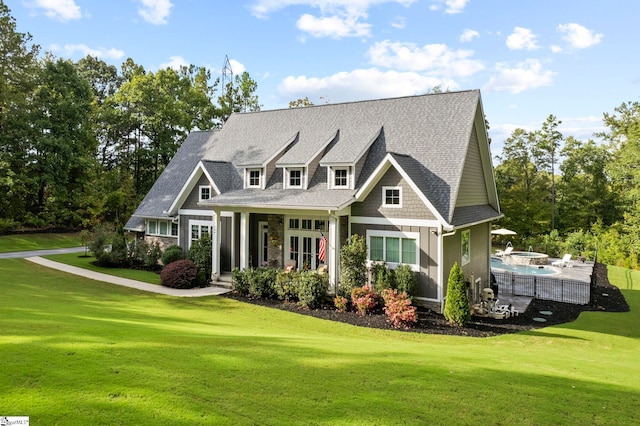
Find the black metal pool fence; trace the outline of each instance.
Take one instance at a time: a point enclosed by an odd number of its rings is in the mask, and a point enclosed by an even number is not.
[[[498,295],[495,297],[499,299],[500,295],[509,295],[533,297],[539,299],[582,305],[590,304],[591,294],[591,283],[576,280],[537,275],[526,275],[506,271],[504,272],[493,270],[492,272],[495,278],[498,289]]]

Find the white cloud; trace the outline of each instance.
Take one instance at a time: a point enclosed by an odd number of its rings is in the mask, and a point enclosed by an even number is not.
[[[372,45],[367,53],[370,58],[372,64],[406,71],[426,72],[447,77],[466,77],[484,69],[481,62],[472,58],[474,52],[470,50],[453,50],[443,44],[429,44],[419,47],[412,43],[391,42],[386,40]]]
[[[461,35],[459,39],[462,42],[469,42],[471,41],[475,38],[479,37],[479,33],[477,31],[469,29],[465,29],[463,33]]]
[[[254,16],[261,18],[265,18],[271,13],[292,6],[307,6],[319,9],[324,14],[333,14],[337,11],[354,11],[358,13],[365,13],[373,5],[388,3],[397,3],[407,7],[417,0],[255,0],[249,8]]]
[[[435,3],[430,6],[431,10],[442,10],[442,3],[445,7],[445,13],[450,14],[454,14],[461,13],[464,9],[469,0],[435,0]]]
[[[47,17],[65,22],[72,20],[79,19],[83,16],[79,6],[75,2],[75,0],[35,0],[27,6],[34,8],[44,9],[45,13]]]
[[[582,49],[598,44],[601,40],[604,34],[597,34],[583,26],[575,23],[564,24],[558,25],[557,30],[564,34],[562,38],[570,44],[573,48]]]
[[[234,59],[230,59],[229,62],[234,75],[239,75],[246,71],[246,67],[241,63],[238,61]]]
[[[561,53],[563,49],[562,48],[561,46],[557,45],[551,45],[551,51],[554,53]]]
[[[359,100],[413,95],[426,93],[434,87],[439,85],[447,90],[453,90],[458,88],[455,82],[434,77],[422,75],[414,72],[382,71],[375,68],[359,69],[347,72],[341,72],[322,78],[302,76],[290,76],[285,78],[278,87],[279,94],[285,99],[296,99],[301,97],[308,96],[313,99],[323,97],[333,103],[339,102]]]
[[[54,43],[51,47],[52,52],[59,52],[62,56],[69,57],[75,56],[77,52],[81,54],[79,56],[83,57],[90,55],[97,58],[110,59],[121,59],[124,55],[124,51],[118,49],[112,48],[109,49],[100,47],[96,48],[91,48],[84,44],[67,44],[62,47]]]
[[[397,29],[401,29],[405,28],[406,24],[406,20],[405,18],[401,16],[397,16],[393,21],[390,22],[391,26]]]
[[[170,61],[165,63],[160,64],[159,68],[162,69],[170,68],[175,70],[179,70],[182,66],[187,66],[191,65],[182,57],[180,56],[170,56]]]
[[[147,22],[156,25],[164,25],[168,23],[167,19],[171,12],[171,8],[174,6],[170,0],[138,0],[142,5],[138,10],[139,15]]]
[[[369,36],[371,25],[359,22],[356,17],[344,17],[334,16],[317,18],[309,14],[303,14],[297,22],[297,28],[304,32],[308,33],[314,37],[330,37],[338,39],[340,38],[354,36],[358,37]]]
[[[362,21],[368,18],[368,9],[374,5],[388,3],[396,3],[408,6],[417,0],[255,0],[250,7],[252,14],[259,18],[267,18],[270,13],[292,6],[306,6],[320,10],[318,16],[307,13],[301,15],[296,24],[301,31],[308,33],[314,37],[331,37],[336,38],[369,36],[371,32],[371,25]]]
[[[511,93],[516,94],[529,89],[551,85],[553,77],[555,73],[548,70],[544,70],[539,60],[535,59],[529,59],[524,62],[519,63],[514,67],[510,67],[504,63],[499,63],[496,65],[497,75],[491,78],[488,84],[482,89],[489,91],[507,91]]]
[[[536,37],[530,29],[519,27],[515,27],[514,32],[507,37],[506,42],[507,47],[512,50],[520,50],[524,49],[529,50],[537,49],[539,47],[536,42]]]

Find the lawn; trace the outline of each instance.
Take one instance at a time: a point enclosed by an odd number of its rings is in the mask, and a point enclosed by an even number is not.
[[[586,312],[574,323],[524,333],[485,339],[416,334],[397,331],[360,328],[233,301],[221,297],[179,298],[147,293],[72,276],[18,259],[0,260],[0,294],[2,309],[0,317],[0,415],[27,415],[34,424],[96,425],[217,424],[249,425],[318,424],[392,425],[397,424],[635,424],[640,397],[638,354],[640,350],[640,275],[612,268],[612,278],[622,287],[632,310],[628,313]]]
[[[0,236],[0,253],[46,249],[78,247],[82,246],[80,235],[79,233],[58,234],[54,233],[41,233],[39,234],[21,234]]]
[[[72,254],[49,255],[44,257],[51,260],[106,274],[121,277],[153,284],[160,284],[160,274],[155,272],[141,270],[137,270],[125,268],[108,268],[94,265],[95,256],[85,257],[83,253],[70,253]]]

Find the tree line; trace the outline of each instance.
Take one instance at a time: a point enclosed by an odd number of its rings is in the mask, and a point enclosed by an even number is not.
[[[519,233],[512,240],[523,249],[533,248],[555,256],[562,255],[563,251],[592,258],[598,253],[598,259],[606,263],[635,268],[639,266],[640,238],[640,102],[626,102],[615,108],[613,113],[604,113],[605,131],[594,135],[599,141],[590,140],[584,141],[563,134],[557,129],[562,122],[550,114],[538,130],[515,129],[505,143],[495,170],[496,181],[503,218],[499,224]]]
[[[260,110],[256,83],[246,71],[222,88],[220,78],[213,79],[208,69],[194,65],[149,71],[129,58],[118,68],[90,55],[76,62],[56,57],[49,53],[42,55],[29,34],[16,31],[16,23],[7,6],[0,0],[0,115],[0,232],[22,228],[64,227],[69,228],[88,228],[103,222],[123,223],[131,214],[190,132],[220,127],[233,112]]]

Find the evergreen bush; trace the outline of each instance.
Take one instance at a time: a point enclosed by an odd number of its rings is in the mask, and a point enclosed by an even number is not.
[[[169,245],[164,251],[162,255],[162,264],[167,265],[177,260],[183,260],[185,257],[182,247],[175,245]]]
[[[242,296],[247,296],[249,292],[249,287],[245,271],[235,268],[232,272],[232,281],[233,289],[237,292]]]
[[[394,270],[390,269],[385,263],[375,263],[371,268],[371,273],[372,277],[373,285],[375,289],[379,294],[386,289],[395,288],[396,286]]]
[[[314,271],[304,271],[298,275],[298,304],[303,307],[314,308],[322,305],[325,301],[327,297],[327,293],[329,286],[328,274],[319,274]]]
[[[451,269],[448,280],[448,285],[444,311],[445,318],[451,323],[455,325],[464,326],[470,320],[471,316],[470,306],[468,298],[466,285],[462,271],[456,261]]]
[[[212,242],[209,235],[205,234],[200,239],[193,242],[188,254],[187,259],[191,260],[196,264],[198,277],[197,276],[198,286],[201,287],[206,287],[209,283],[212,273]]]
[[[299,286],[299,272],[295,271],[286,272],[285,270],[278,270],[274,287],[275,292],[278,298],[285,301],[294,302],[298,300]]]
[[[349,298],[353,289],[365,285],[367,281],[367,269],[366,265],[367,255],[367,250],[365,238],[355,234],[352,235],[348,244],[343,245],[340,251],[341,273],[341,280],[338,290],[338,294]]]
[[[416,273],[413,271],[409,265],[402,264],[397,267],[394,272],[395,280],[395,287],[400,293],[404,292],[411,298],[416,295],[418,284]]]

